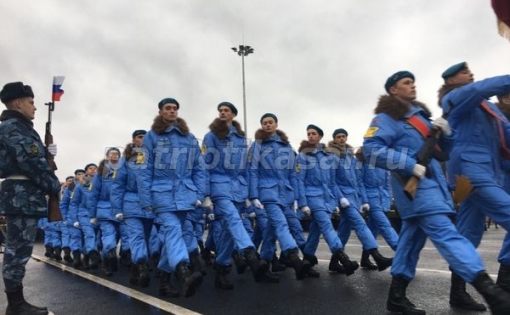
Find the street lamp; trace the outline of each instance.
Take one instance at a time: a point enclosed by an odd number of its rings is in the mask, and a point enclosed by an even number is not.
[[[241,56],[242,62],[242,77],[243,99],[243,114],[244,128],[246,135],[248,135],[247,124],[247,120],[246,99],[245,76],[245,74],[244,57],[250,55],[248,54],[254,53],[254,49],[250,46],[246,45],[239,45],[239,47],[232,47],[231,49],[235,52],[240,56]]]

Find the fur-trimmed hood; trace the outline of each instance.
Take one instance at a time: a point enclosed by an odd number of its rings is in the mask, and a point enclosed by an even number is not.
[[[180,132],[185,135],[189,134],[189,129],[185,120],[181,118],[177,118],[175,122],[174,123],[170,122],[164,120],[162,116],[159,115],[154,118],[154,120],[153,124],[151,128],[156,134],[160,134],[164,133],[167,129],[169,127],[173,124],[174,124],[177,129],[179,129]]]
[[[128,143],[125,147],[123,154],[125,161],[128,161],[134,156],[138,153],[141,152],[141,148],[138,148],[133,145],[133,143]]]
[[[387,114],[396,120],[403,119],[411,108],[411,104],[405,103],[401,100],[393,96],[389,95],[382,95],[379,99],[378,103],[374,111],[376,114],[383,113]],[[431,112],[425,104],[417,101],[413,101],[412,104],[418,106],[424,111],[426,116],[429,117],[431,116]]]
[[[316,145],[309,143],[309,141],[305,140],[303,140],[300,145],[298,152],[302,152],[306,154],[314,152],[316,150],[324,150],[325,146],[323,143],[319,143]]]
[[[462,83],[464,84],[446,84],[446,83],[442,85],[438,91],[438,104],[440,108],[441,106],[441,101],[444,96],[453,90],[466,84]]]
[[[229,127],[227,122],[218,118],[216,118],[209,126],[209,128],[214,135],[220,139],[224,139],[228,136],[229,132]],[[237,134],[244,138],[245,133],[242,129],[240,124],[235,120],[233,120],[232,123],[236,130]]]
[[[326,149],[327,152],[333,153],[337,155],[338,156],[344,156],[348,152],[352,154],[354,154],[354,149],[351,145],[347,144],[344,145],[344,146],[337,144],[333,141],[329,141],[327,146]]]
[[[260,140],[262,142],[266,141],[274,134],[265,131],[262,129],[258,129],[255,134],[255,138],[256,140]],[[287,136],[284,132],[280,130],[276,130],[276,134],[280,137],[281,142],[288,144],[289,144],[289,141]]]
[[[100,174],[102,176],[104,171],[106,162],[107,162],[106,159],[102,159],[99,164],[96,171],[96,174]]]

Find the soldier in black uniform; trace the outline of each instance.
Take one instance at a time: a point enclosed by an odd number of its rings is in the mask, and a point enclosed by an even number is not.
[[[6,314],[48,314],[48,309],[31,305],[24,300],[22,283],[25,273],[25,266],[30,258],[35,238],[38,218],[47,216],[47,194],[58,194],[60,190],[60,183],[46,160],[46,153],[56,155],[56,146],[52,145],[45,148],[38,134],[33,128],[33,121],[35,112],[34,97],[31,87],[20,82],[13,82],[5,85],[0,92],[0,101],[6,105],[7,110],[3,111],[0,117],[0,178],[5,178],[1,185],[0,196],[0,215],[6,216],[7,230],[7,238],[2,271],[8,302]]]

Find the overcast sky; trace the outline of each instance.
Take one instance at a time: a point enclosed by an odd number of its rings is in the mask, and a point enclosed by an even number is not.
[[[435,116],[439,115],[436,93],[442,82],[440,75],[445,68],[461,61],[468,61],[476,79],[510,73],[510,43],[498,35],[495,16],[488,0],[355,0],[273,1],[155,0],[147,1],[103,0],[60,1],[56,0],[1,0],[0,5],[0,84],[19,80],[32,86],[36,95],[36,128],[43,137],[47,108],[43,104],[51,99],[52,75],[65,75],[64,94],[54,113],[53,134],[59,150],[57,158],[60,179],[89,162],[99,162],[107,147],[129,143],[133,129],[149,129],[157,112],[157,104],[163,97],[175,97],[181,104],[179,115],[187,121],[192,132],[201,140],[216,115],[216,104],[225,100],[233,102],[239,109],[238,121],[243,122],[241,71],[241,59],[229,48],[244,43],[255,47],[255,53],[246,58],[248,130],[250,138],[259,126],[259,117],[266,112],[273,112],[280,118],[279,127],[288,134],[295,148],[306,135],[305,128],[310,122],[320,126],[325,130],[324,142],[329,141],[333,130],[340,127],[348,130],[350,143],[358,147],[373,115],[373,109],[387,77],[394,72],[405,69],[415,73],[419,100],[428,104]]]

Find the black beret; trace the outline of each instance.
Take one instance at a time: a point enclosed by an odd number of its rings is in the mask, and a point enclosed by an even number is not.
[[[306,129],[306,130],[311,129],[312,129],[316,130],[321,137],[323,137],[324,133],[322,129],[317,126],[313,124],[309,124]]]
[[[70,179],[74,179],[74,176],[67,176],[66,179],[66,181]]]
[[[121,154],[120,150],[116,147],[112,147],[110,148],[106,151],[106,155],[107,155],[111,152],[114,151],[118,152],[119,156]]]
[[[238,111],[237,109],[232,103],[224,101],[226,102],[220,102],[222,103],[218,104],[217,109],[218,110],[221,108],[219,107],[225,106],[229,108],[236,117],[238,113]]]
[[[0,92],[0,98],[1,102],[5,104],[10,101],[16,99],[26,97],[34,97],[34,95],[31,86],[25,85],[21,82],[12,82],[4,85],[3,89]]]
[[[262,123],[262,121],[266,118],[270,117],[274,119],[275,123],[279,122],[278,121],[277,116],[272,113],[266,113],[262,115],[260,119],[260,123]]]
[[[467,64],[466,62],[462,62],[451,66],[445,70],[442,74],[442,78],[445,80],[446,80],[450,77],[454,76],[455,75],[461,71],[467,68]]]
[[[132,138],[134,138],[138,136],[139,135],[145,135],[147,132],[144,130],[135,130],[132,134]]]
[[[411,72],[407,71],[398,71],[390,76],[386,81],[385,85],[384,85],[386,92],[390,93],[389,92],[390,88],[395,85],[398,81],[404,78],[411,78],[414,82],[415,78],[414,76]]]
[[[86,165],[84,169],[85,169],[86,172],[90,166],[91,168],[93,166],[97,168],[97,165],[94,163],[90,163]]]
[[[177,109],[179,109],[180,106],[178,102],[173,98],[163,98],[158,104],[158,108],[161,109],[164,105],[169,104],[173,104],[177,105]]]
[[[74,171],[74,175],[78,175],[80,173],[85,173],[85,170],[83,169],[77,169]]]
[[[338,128],[340,129],[336,129],[333,133],[333,137],[334,139],[336,135],[339,134],[346,134],[344,135],[348,136],[348,132],[344,129],[342,128]]]

